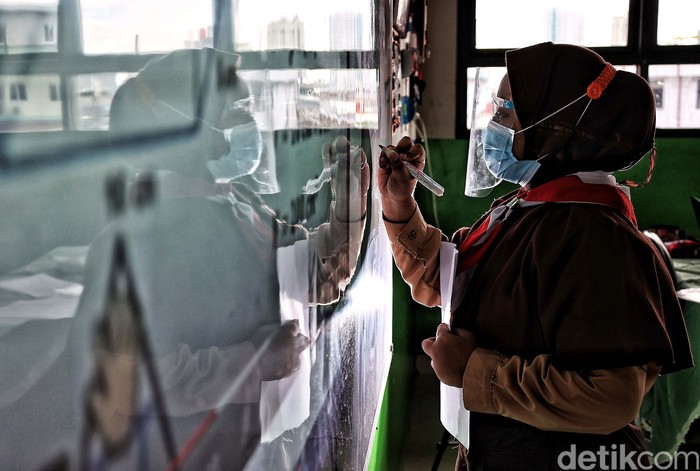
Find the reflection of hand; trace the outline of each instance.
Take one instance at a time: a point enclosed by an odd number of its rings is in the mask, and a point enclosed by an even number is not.
[[[417,181],[406,169],[403,161],[409,162],[420,170],[424,167],[425,159],[425,153],[423,147],[419,144],[415,144],[410,137],[404,136],[396,146],[388,146],[381,154],[379,160],[378,182],[382,200],[383,211],[386,218],[393,221],[408,221],[415,210],[416,204],[412,197]]]
[[[268,381],[281,379],[290,375],[300,367],[300,354],[309,346],[310,342],[308,338],[300,333],[298,320],[292,320],[281,325],[266,325],[259,328],[254,335],[253,343],[264,350],[259,364],[262,380]]]
[[[455,333],[451,333],[447,324],[440,324],[437,330],[436,336],[423,340],[422,345],[423,351],[431,357],[431,364],[437,376],[441,382],[451,386],[461,387],[463,375],[472,352],[477,348],[476,339],[472,333],[463,329],[457,328]]]
[[[370,181],[370,172],[366,156],[362,148],[354,146],[343,136],[338,136],[332,144],[324,144],[323,149],[324,165],[329,165],[333,170],[331,178],[331,189],[335,198],[335,213],[337,218],[342,221],[358,221],[364,217],[366,210],[366,197]]]

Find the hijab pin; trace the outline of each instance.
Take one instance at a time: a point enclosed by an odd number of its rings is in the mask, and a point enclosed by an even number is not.
[[[587,96],[591,99],[598,99],[602,94],[612,80],[615,75],[617,71],[613,65],[606,61],[605,67],[598,77],[587,87]]]

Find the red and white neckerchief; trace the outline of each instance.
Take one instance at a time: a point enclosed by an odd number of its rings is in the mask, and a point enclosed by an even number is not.
[[[613,208],[625,216],[633,226],[638,226],[627,188],[615,183],[613,178],[603,173],[594,172],[562,177],[529,190],[522,189],[510,199],[494,208],[482,218],[459,245],[457,262],[450,306],[457,308],[463,300],[469,283],[476,268],[505,226],[503,222],[512,215],[516,206],[524,208],[549,202],[562,203],[583,203],[598,204]],[[454,310],[449,317],[451,323]]]
[[[525,207],[551,202],[562,203],[587,203],[604,205],[617,210],[622,214],[636,227],[637,223],[632,203],[624,187],[607,183],[596,183],[584,182],[578,175],[569,175],[551,181],[529,190],[522,189],[509,201],[492,209],[478,226],[472,230],[458,248],[458,256],[457,275],[470,271],[479,263],[490,246],[504,227],[502,223],[513,213],[513,208],[517,205]]]

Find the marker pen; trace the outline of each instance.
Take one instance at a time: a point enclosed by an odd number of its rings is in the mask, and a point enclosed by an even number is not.
[[[442,196],[444,193],[444,188],[434,180],[422,171],[413,165],[404,160],[402,160],[409,173],[421,183],[425,187],[433,193],[438,196]],[[382,150],[386,150],[386,146],[379,145]]]

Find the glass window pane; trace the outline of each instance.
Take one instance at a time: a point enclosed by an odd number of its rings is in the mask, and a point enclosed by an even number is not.
[[[254,50],[291,49],[318,50],[370,50],[373,46],[373,37],[371,31],[373,20],[372,2],[367,0],[355,0],[344,2],[329,2],[322,0],[315,0],[302,3],[285,0],[275,0],[262,3],[257,0],[241,0],[234,3],[234,14],[235,48],[240,51]]]
[[[698,78],[700,74],[700,64],[678,64],[676,65],[653,65],[649,67],[649,80],[656,97],[657,105],[657,128],[700,128],[700,110],[697,105],[699,91]]]
[[[81,33],[87,54],[125,54],[106,57],[17,56],[18,67],[0,74],[1,123],[22,130],[44,130],[65,128],[65,132],[15,132],[3,134],[0,237],[5,249],[0,260],[0,384],[0,423],[18,425],[0,428],[0,469],[94,468],[115,469],[166,469],[184,456],[183,469],[366,469],[391,357],[391,251],[384,238],[373,237],[383,228],[376,182],[369,174],[389,131],[377,127],[378,104],[389,109],[389,89],[379,86],[377,70],[279,70],[237,71],[239,55],[199,47],[212,41],[211,0],[199,1],[196,7],[161,1],[66,0],[66,5],[82,4],[83,31],[74,23],[70,32]],[[304,22],[304,47],[332,49],[371,49],[372,14],[383,5],[364,0],[365,13],[342,15],[353,3],[336,12],[322,3],[314,6],[328,21],[315,23],[307,2],[266,3],[266,8],[294,6],[289,17]],[[174,50],[144,64],[129,53]],[[356,52],[320,54],[325,57],[358,56],[346,63],[358,64],[371,53]],[[43,39],[61,33],[50,27],[37,28]],[[377,51],[378,63],[390,63],[390,51]],[[307,39],[323,33],[325,46]],[[342,14],[335,23],[329,13]]]
[[[60,78],[56,75],[20,75],[16,76],[6,75],[0,81],[0,86],[3,90],[0,96],[8,98],[0,101],[0,132],[21,131],[49,131],[62,129],[62,112],[60,96],[55,95],[55,91],[59,90]]]
[[[369,202],[363,200],[383,137],[375,130],[348,128],[325,129],[326,121],[349,125],[372,94],[380,90],[385,109],[390,97],[372,76],[376,71],[255,71],[238,80],[205,62],[188,65],[177,51],[149,63],[133,81],[120,76],[80,74],[63,83],[65,109],[79,110],[86,130],[105,126],[100,114],[115,86],[120,87],[111,102],[113,133],[14,133],[3,137],[3,149],[11,148],[9,169],[26,155],[32,159],[26,171],[9,172],[2,166],[0,239],[6,249],[0,259],[0,351],[5,354],[0,370],[0,423],[21,424],[17,427],[0,427],[0,469],[41,469],[86,461],[86,468],[125,469],[167,469],[175,455],[192,450],[183,469],[306,469],[364,469],[391,356],[391,251],[378,235],[382,223],[376,183]],[[301,89],[312,112],[301,122],[320,123],[302,130],[272,129],[298,121]],[[29,102],[40,89],[51,102],[49,82],[24,86]],[[7,77],[5,97],[13,84],[18,102],[22,97],[20,77]],[[172,456],[163,452],[166,432],[175,437]],[[215,63],[225,67],[230,54],[218,51]],[[107,447],[116,442],[127,452],[108,454]],[[288,123],[271,120],[279,111]],[[172,123],[200,125],[173,129]],[[196,49],[184,55],[205,55]],[[257,99],[252,103],[246,85]]]
[[[74,123],[74,128],[80,130],[109,130],[109,111],[113,96],[118,88],[126,79],[136,74],[116,73],[103,73],[101,74],[83,75],[74,77],[72,89],[76,119]]]
[[[10,54],[40,52],[55,52],[57,48],[57,1],[17,0],[0,0],[0,54]]]
[[[700,18],[700,3],[695,0],[659,0],[657,41],[659,45],[695,45],[700,44],[700,24],[697,19]]]
[[[377,71],[372,69],[352,70],[307,70],[289,69],[280,70],[241,71],[240,75],[246,80],[253,96],[255,117],[262,129],[270,130],[316,128],[355,128],[378,129]]]
[[[623,46],[627,44],[628,17],[628,0],[593,0],[585,2],[557,2],[538,0],[524,2],[520,0],[480,0],[476,6],[476,47],[481,49],[521,47],[546,41],[591,46]]]
[[[184,1],[148,1],[82,0],[81,4],[84,50],[86,54],[164,52],[182,48],[198,48],[212,45],[212,2],[208,0]]]

